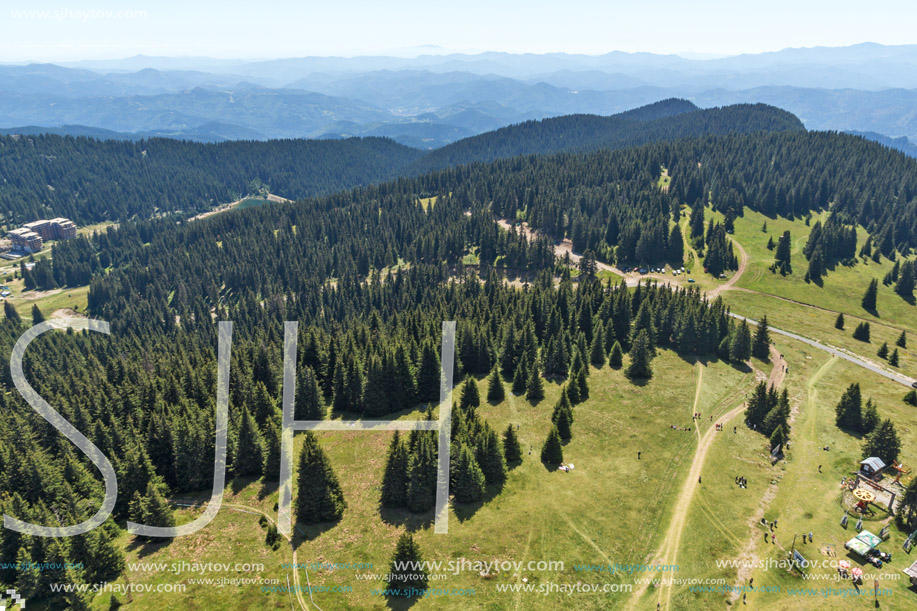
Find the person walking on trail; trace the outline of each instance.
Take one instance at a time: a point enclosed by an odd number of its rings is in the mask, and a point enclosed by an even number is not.
[[[641,458],[641,453],[643,452],[639,451],[638,450],[638,455],[637,457],[639,461]]]
[[[701,481],[702,479],[700,475],[698,478],[698,483],[701,484]]]
[[[765,543],[768,543],[768,533],[766,530],[764,534]]]
[[[818,472],[821,473],[822,473],[822,465],[819,465],[818,468]]]

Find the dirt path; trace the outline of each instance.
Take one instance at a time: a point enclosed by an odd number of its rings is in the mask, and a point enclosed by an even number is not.
[[[746,271],[748,266],[748,257],[747,253],[740,243],[735,240],[730,238],[731,242],[737,247],[740,256],[739,261],[739,267],[735,274],[724,283],[705,293],[709,299],[713,300],[722,292],[732,289]]]
[[[689,508],[697,488],[701,485],[702,470],[708,452],[718,432],[715,428],[709,428],[700,439],[686,479],[675,505],[675,509],[661,547],[652,564],[672,565],[677,563],[678,550],[687,520]],[[770,377],[772,382],[782,383],[785,373],[785,362],[773,348],[772,356],[776,353],[776,359]],[[671,597],[671,584],[660,586],[657,602],[668,610]],[[742,402],[719,419],[725,429],[728,422],[745,410],[746,404]],[[634,592],[627,604],[627,608],[635,608],[650,584],[644,583]]]
[[[578,262],[582,259],[582,255],[578,254],[573,251],[572,243],[569,239],[565,239],[554,246],[554,252],[555,256],[562,257],[568,253],[572,261]],[[596,261],[597,269],[615,274],[624,277],[628,277],[622,271],[604,262]],[[529,228],[528,224],[523,222],[519,227],[529,241],[534,240],[537,236],[537,232]],[[513,226],[507,219],[498,219],[497,222],[500,227],[509,231]]]

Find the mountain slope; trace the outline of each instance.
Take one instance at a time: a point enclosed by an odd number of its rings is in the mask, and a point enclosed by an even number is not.
[[[735,132],[744,133],[763,131],[796,131],[804,129],[802,123],[792,114],[768,105],[741,105],[703,110],[684,100],[670,99],[612,116],[574,115],[522,123],[462,140],[432,152],[415,164],[418,172],[474,162],[484,162],[521,155],[566,152],[582,152],[608,148],[613,149],[644,144],[656,141]]]

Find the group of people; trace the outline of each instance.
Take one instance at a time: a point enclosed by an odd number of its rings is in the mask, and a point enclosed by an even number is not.
[[[736,484],[738,485],[742,488],[747,488],[747,482],[745,477],[743,476],[736,476],[735,481]]]
[[[718,422],[715,426],[715,430],[718,431],[722,431],[723,429],[723,424],[719,423]]]

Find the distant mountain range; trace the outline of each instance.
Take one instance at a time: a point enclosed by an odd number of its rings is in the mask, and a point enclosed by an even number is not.
[[[260,187],[290,199],[336,192],[348,188],[426,173],[432,170],[523,155],[589,151],[627,147],[666,140],[736,133],[802,131],[802,123],[790,113],[767,105],[738,105],[704,110],[685,100],[670,99],[612,116],[573,115],[526,122],[468,138],[432,151],[423,151],[381,138],[334,140],[285,140],[201,143],[159,138],[139,142],[113,138],[97,139],[98,131],[70,127],[82,139],[64,138],[57,135],[9,135],[0,137],[0,218],[21,221],[48,216],[66,216],[82,224],[104,220],[123,220],[173,212],[191,215],[239,198]]]
[[[204,141],[283,138],[344,138],[352,136],[384,136],[416,148],[433,148],[508,125],[568,114],[610,114],[677,96],[703,107],[762,102],[793,112],[810,129],[869,132],[888,137],[917,139],[917,45],[887,46],[867,43],[850,47],[795,49],[709,60],[688,59],[674,55],[614,52],[598,56],[562,54],[516,54],[500,53],[428,55],[412,58],[386,57],[310,57],[251,62],[202,58],[137,57],[120,60],[54,64],[0,65],[0,128],[30,130],[40,127],[74,130],[100,129],[118,133],[98,136],[128,139],[158,136]]]

